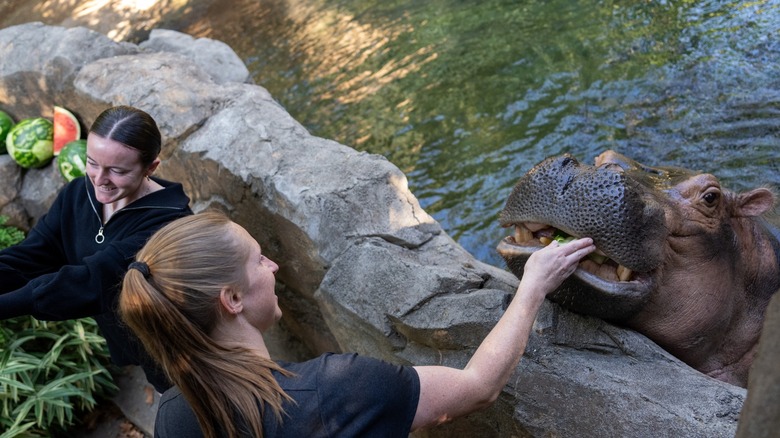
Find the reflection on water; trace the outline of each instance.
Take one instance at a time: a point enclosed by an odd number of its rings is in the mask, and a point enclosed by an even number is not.
[[[677,165],[711,172],[721,177],[727,187],[740,190],[766,183],[779,184],[777,125],[780,100],[780,13],[777,1],[651,1],[489,0],[470,2],[459,0],[308,0],[243,0],[215,3],[204,13],[169,19],[172,28],[225,41],[244,59],[258,84],[265,86],[311,133],[387,157],[408,175],[411,188],[425,209],[470,252],[487,263],[504,266],[493,249],[503,234],[495,219],[516,179],[544,157],[568,151],[590,163],[601,150],[611,148],[650,165]]]
[[[544,157],[568,151],[590,163],[602,149],[612,148],[648,164],[678,165],[715,173],[735,190],[780,181],[776,133],[780,87],[778,67],[780,13],[776,2],[682,1],[629,1],[512,0],[458,1],[297,0],[242,1],[234,8],[213,6],[205,18],[184,31],[226,41],[245,59],[257,83],[265,87],[314,134],[387,157],[408,175],[411,188],[422,204],[458,242],[481,260],[503,267],[493,248],[503,234],[495,219],[516,179]]]

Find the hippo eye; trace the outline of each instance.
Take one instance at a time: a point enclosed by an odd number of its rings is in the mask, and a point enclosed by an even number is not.
[[[719,193],[715,192],[708,192],[704,194],[702,198],[704,201],[708,206],[712,206],[716,204],[719,198]]]

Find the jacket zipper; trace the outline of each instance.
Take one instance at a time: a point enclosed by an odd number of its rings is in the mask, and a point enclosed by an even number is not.
[[[91,206],[93,210],[100,225],[99,229],[95,237],[95,241],[97,244],[101,244],[105,241],[105,237],[103,233],[105,227],[110,220],[115,216],[120,213],[124,211],[147,209],[151,208],[172,209],[178,209],[177,207],[161,206],[151,206],[137,207],[123,208],[117,211],[112,215],[111,219],[104,224],[100,215],[97,210],[91,197],[89,191],[89,187],[93,184],[85,184],[85,188],[87,192],[87,196]]]
[[[103,235],[104,225],[101,217],[98,212],[90,195],[89,191],[89,187],[91,184],[87,183],[89,184],[85,184],[85,191],[86,189],[88,199],[93,210],[100,225],[99,229],[95,237],[95,241],[97,244],[101,244],[105,241],[105,236]]]

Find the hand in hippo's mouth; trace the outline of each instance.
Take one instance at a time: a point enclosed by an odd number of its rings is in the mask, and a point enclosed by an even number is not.
[[[514,234],[505,238],[497,250],[503,255],[528,255],[535,250],[548,245],[553,241],[564,244],[578,237],[572,236],[550,225],[530,222],[514,224]],[[635,276],[632,270],[614,261],[606,254],[597,248],[595,252],[590,254],[579,263],[579,268],[604,280],[612,282],[625,282],[632,281]]]

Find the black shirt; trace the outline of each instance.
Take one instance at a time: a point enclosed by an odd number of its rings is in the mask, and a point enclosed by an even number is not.
[[[275,415],[268,410],[263,419],[264,437],[284,438],[355,437],[386,437],[391,438],[408,436],[418,406],[420,387],[418,375],[412,367],[394,365],[375,359],[354,354],[329,354],[301,363],[278,363],[295,376],[286,377],[275,372],[275,377],[284,391],[294,399],[295,403],[286,402],[283,406],[285,413],[281,424],[277,422]],[[203,436],[194,413],[177,387],[167,390],[160,402],[155,425],[155,438],[199,438]]]
[[[116,311],[116,302],[127,267],[134,259],[136,253],[153,233],[169,222],[192,213],[181,184],[152,178],[165,188],[147,195],[118,210],[104,225],[102,218],[103,207],[94,197],[94,189],[86,176],[72,181],[61,190],[51,208],[36,224],[23,242],[0,251],[0,320],[29,314],[40,320],[62,320],[94,316],[106,341],[113,361],[117,365],[142,365],[151,383],[161,392],[171,387],[145,352],[136,337],[120,323]]]

